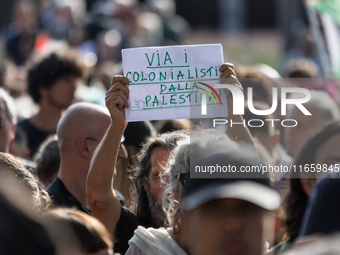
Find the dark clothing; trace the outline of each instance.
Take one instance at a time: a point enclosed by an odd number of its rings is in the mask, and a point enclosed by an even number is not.
[[[326,235],[331,234],[336,232],[340,232],[340,202],[340,173],[329,173],[316,184],[314,191],[311,197],[307,208],[304,217],[301,227],[300,232],[300,236],[305,236],[313,234],[322,234]]]
[[[61,180],[57,177],[49,186],[47,189],[47,191],[53,201],[54,206],[65,207],[78,209],[79,210],[90,215],[91,215],[91,211],[82,205],[66,188]]]
[[[28,147],[30,148],[31,152],[31,158],[33,158],[33,157],[39,148],[40,145],[46,140],[49,135],[53,135],[56,133],[54,132],[47,132],[39,129],[35,127],[30,123],[29,119],[26,119],[18,123],[18,127],[20,128],[26,133],[28,141]]]
[[[37,31],[33,31],[22,33],[18,31],[17,30],[13,24],[11,24],[8,28],[6,41],[5,44],[6,49],[7,53],[16,65],[24,65],[29,58],[34,48],[36,40],[37,35]]]
[[[0,254],[14,254],[12,255],[21,254],[48,255],[52,255],[57,254],[53,243],[49,236],[49,235],[44,226],[35,220],[29,217],[22,211],[11,204],[11,202],[0,193]]]
[[[126,252],[129,247],[128,242],[133,236],[135,230],[139,224],[137,218],[131,211],[126,208],[122,206],[121,209],[121,215],[118,222],[116,227],[116,231],[115,240],[117,240],[114,246],[114,251],[122,254],[122,255]],[[91,211],[82,205],[66,188],[61,180],[57,177],[51,184],[47,189],[47,191],[51,197],[53,201],[54,205],[66,207],[72,207],[91,215]]]

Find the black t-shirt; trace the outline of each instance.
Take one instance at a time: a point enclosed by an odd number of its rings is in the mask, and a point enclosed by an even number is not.
[[[114,251],[124,255],[129,247],[128,242],[134,234],[134,230],[138,228],[136,227],[139,225],[137,217],[129,210],[122,206],[121,209],[121,215],[117,224],[116,231],[115,240],[117,241],[114,246]],[[82,205],[66,188],[61,180],[57,177],[51,184],[47,189],[47,191],[51,197],[55,206],[72,207],[91,215],[91,211]]]
[[[54,132],[47,132],[39,129],[35,127],[30,123],[29,119],[26,119],[18,123],[18,127],[24,131],[26,133],[28,141],[28,147],[30,148],[31,152],[31,158],[32,158],[39,148],[40,145],[46,140],[49,135],[53,135],[56,133]]]
[[[340,202],[340,173],[333,172],[328,174],[317,183],[314,190],[307,207],[301,227],[300,232],[300,236],[305,236],[313,234],[322,234],[326,235],[331,234],[336,232],[340,232]]]

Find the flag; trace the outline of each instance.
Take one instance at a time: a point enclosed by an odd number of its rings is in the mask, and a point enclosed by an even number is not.
[[[325,45],[326,45],[333,74],[335,77],[340,78],[340,0],[306,0],[308,6],[316,11],[319,15],[325,41]]]

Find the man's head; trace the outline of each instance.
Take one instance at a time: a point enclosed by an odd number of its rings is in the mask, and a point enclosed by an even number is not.
[[[285,128],[285,140],[284,144],[288,152],[292,157],[296,157],[305,142],[319,129],[323,126],[332,121],[340,119],[340,113],[338,108],[336,104],[328,94],[324,92],[320,91],[311,91],[311,98],[309,102],[304,105],[306,108],[312,115],[307,116],[302,113],[298,108],[294,106],[288,109],[287,118],[296,120],[298,123],[296,127],[291,127]]]
[[[9,152],[11,142],[13,141],[15,137],[16,121],[16,115],[15,113],[13,100],[8,94],[5,90],[0,87],[0,152]]]
[[[211,178],[202,178],[190,179],[182,196],[179,200],[181,210],[180,223],[180,232],[185,247],[192,255],[209,254],[254,254],[262,255],[266,250],[266,241],[272,243],[274,236],[274,211],[280,204],[280,197],[278,193],[270,187],[270,183],[268,178],[264,176],[245,175],[241,178],[228,173],[229,178],[221,179]],[[208,166],[215,165],[226,166],[230,165],[235,166],[239,171],[242,167],[255,165],[254,159],[248,159],[237,153],[214,152],[209,155],[201,157],[194,165],[203,166]]]
[[[58,176],[64,183],[67,188],[67,183],[75,182],[72,185],[82,189],[85,193],[86,185],[86,180],[88,171],[92,157],[96,148],[102,139],[111,122],[110,116],[106,108],[90,103],[76,103],[67,109],[64,115],[59,122],[57,128],[57,132],[60,155],[60,168]],[[127,156],[123,145],[119,153],[118,158],[126,158]]]
[[[147,226],[160,227],[164,225],[165,217],[162,207],[161,198],[163,194],[165,186],[165,182],[162,181],[162,174],[165,170],[166,165],[171,151],[177,146],[177,142],[188,137],[187,133],[183,131],[175,131],[177,132],[167,133],[162,135],[148,142],[143,148],[139,156],[138,155],[139,164],[136,170],[136,175],[134,179],[135,189],[136,213],[142,225]]]
[[[46,103],[50,104],[58,108],[63,109],[67,108],[74,101],[74,94],[76,87],[76,79],[82,76],[82,69],[76,64],[75,60],[62,57],[54,53],[52,53],[30,69],[28,73],[28,91],[35,103],[41,104],[46,101]]]
[[[37,164],[36,168],[36,172],[37,176],[47,188],[54,180],[57,176],[59,170],[60,162],[60,156],[58,144],[58,140],[56,136],[52,136],[47,138],[44,142],[39,148],[38,152],[35,157],[34,160]]]
[[[113,239],[111,235],[102,223],[95,218],[78,210],[67,208],[59,208],[50,210],[44,215],[47,221],[47,225],[56,244],[64,249],[77,248],[78,254],[99,255],[107,255],[112,254],[113,244]]]

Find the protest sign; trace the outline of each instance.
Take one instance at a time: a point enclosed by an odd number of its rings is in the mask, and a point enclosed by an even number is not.
[[[211,44],[208,45],[172,46],[166,47],[155,47],[126,49],[122,50],[122,54],[124,74],[130,82],[129,88],[130,92],[129,103],[130,107],[126,111],[127,121],[157,120],[168,119],[193,118],[207,118],[227,116],[226,95],[222,89],[214,89],[214,84],[219,83],[219,68],[223,62],[223,53],[221,44]],[[206,99],[207,111],[206,115],[201,115],[201,104],[202,100]]]

